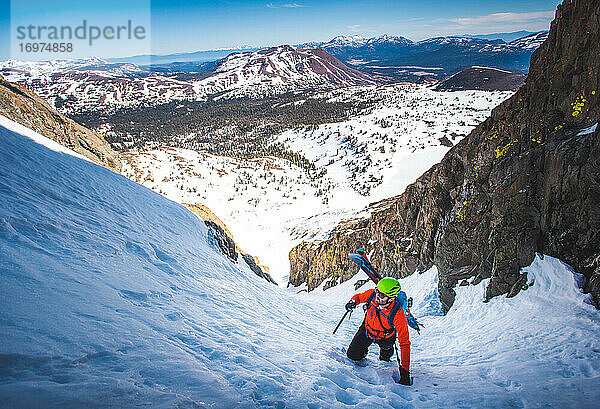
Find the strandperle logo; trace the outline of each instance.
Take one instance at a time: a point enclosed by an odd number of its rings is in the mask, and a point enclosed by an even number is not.
[[[51,43],[57,41],[87,40],[91,47],[96,40],[142,40],[146,39],[146,30],[144,26],[138,25],[134,25],[130,19],[123,25],[109,25],[103,26],[91,25],[84,19],[81,25],[74,26],[68,25],[55,26],[51,25],[21,25],[16,27],[16,35],[18,40],[24,41],[47,42]]]

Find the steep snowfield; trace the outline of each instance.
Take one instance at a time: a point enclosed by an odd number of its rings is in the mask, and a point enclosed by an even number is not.
[[[0,407],[88,407],[94,405],[128,408],[137,404],[155,407],[254,407],[284,399],[277,394],[303,378],[293,363],[306,354],[306,326],[298,325],[310,317],[316,322],[323,312],[310,312],[301,301],[290,306],[288,294],[254,275],[245,266],[232,264],[209,245],[205,225],[185,208],[110,171],[64,153],[50,150],[5,128],[0,128],[3,148],[0,153],[0,230],[1,352]],[[23,128],[3,118],[1,124],[28,134]],[[45,144],[64,152],[59,146],[45,140]]]
[[[440,315],[435,269],[402,280],[402,286],[415,300],[414,312],[426,326],[420,336],[411,330],[413,387],[402,387],[391,380],[397,364],[379,363],[374,346],[362,367],[346,361],[343,350],[361,321],[358,309],[334,336],[331,332],[352,292],[354,279],[330,290],[296,294],[297,289],[281,289],[257,277],[242,264],[232,264],[210,244],[205,224],[181,206],[104,168],[72,155],[67,150],[0,117],[0,312],[0,406],[10,408],[154,407],[159,408],[249,408],[266,407],[313,408],[556,407],[593,408],[600,399],[600,316],[576,285],[580,279],[569,267],[550,257],[536,259],[527,270],[534,285],[513,299],[497,298],[482,304],[484,284],[457,288],[456,304],[446,317]]]

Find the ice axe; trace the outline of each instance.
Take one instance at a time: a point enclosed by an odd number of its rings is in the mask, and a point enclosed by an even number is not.
[[[343,321],[350,312],[350,314],[349,319],[353,310],[349,309],[350,310],[346,310],[346,311],[333,331],[333,334],[335,334],[338,329]]]

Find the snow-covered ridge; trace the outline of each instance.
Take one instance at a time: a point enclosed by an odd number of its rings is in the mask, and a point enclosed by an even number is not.
[[[536,49],[547,39],[549,32],[547,31],[540,31],[540,32],[529,35],[516,40],[511,41],[509,44],[513,46],[532,50]]]
[[[135,64],[127,63],[113,63],[106,60],[95,57],[80,59],[70,59],[39,61],[34,62],[30,61],[8,60],[0,63],[0,73],[5,76],[7,80],[15,82],[21,82],[30,78],[49,77],[55,74],[60,74],[73,71],[84,71],[92,73],[101,73],[106,76],[123,77],[137,76],[147,74],[147,70],[141,68]]]
[[[351,46],[355,46],[362,45],[368,40],[359,35],[347,36],[340,35],[335,37],[327,43],[321,43],[324,44],[338,45]]]
[[[46,61],[42,62],[23,62],[11,60],[0,64],[0,73],[9,81],[22,83],[65,113],[88,110],[109,110],[129,106],[161,104],[175,100],[204,100],[213,94],[225,93],[219,97],[262,97],[291,92],[326,90],[344,86],[374,84],[375,78],[345,65],[321,49],[311,50],[298,49],[290,46],[278,46],[251,52],[233,53],[219,63],[213,73],[207,78],[198,80],[193,78],[182,80],[149,71],[129,63],[112,63],[98,59]]]
[[[206,226],[186,209],[106,169],[63,152],[55,152],[22,135],[7,121],[0,128],[0,186],[0,311],[1,403],[9,408],[57,408],[72,407],[131,408],[135,407],[290,408],[393,408],[415,406],[426,408],[453,407],[594,407],[600,398],[599,314],[579,289],[580,277],[557,259],[538,256],[527,270],[530,287],[513,298],[496,298],[483,305],[484,283],[457,288],[455,305],[447,316],[440,315],[436,268],[401,280],[402,289],[415,300],[413,312],[425,326],[420,336],[411,330],[411,371],[416,383],[406,388],[393,382],[396,363],[379,362],[375,345],[361,366],[348,361],[344,351],[363,318],[357,310],[333,336],[332,331],[353,291],[354,279],[327,291],[295,294],[296,290],[278,288],[253,275],[242,263],[231,263],[210,244]]]
[[[490,41],[476,38],[456,36],[443,36],[441,37],[435,37],[419,41],[415,44],[421,45],[430,44],[442,45],[449,44],[468,44],[487,43]]]
[[[492,70],[505,73],[513,73],[510,71],[504,70],[497,68],[493,67],[479,66],[472,66],[471,68],[487,70]]]
[[[60,112],[68,114],[79,110],[102,109],[106,110],[142,104],[158,104],[180,99],[202,99],[204,95],[196,95],[191,83],[159,75],[149,75],[148,71],[133,64],[125,63],[113,63],[96,58],[73,60],[60,60],[33,62],[9,60],[0,64],[0,74],[8,81],[20,83],[56,107]]]
[[[288,46],[279,46],[251,52],[233,54],[224,59],[218,66],[214,75],[193,84],[197,92],[213,93],[227,91],[245,94],[268,94],[298,91],[320,87],[344,86],[374,84],[375,80],[366,74],[346,66],[327,53],[322,50],[306,50]]]

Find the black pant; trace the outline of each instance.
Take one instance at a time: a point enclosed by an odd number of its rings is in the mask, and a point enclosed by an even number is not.
[[[361,360],[367,355],[369,346],[374,342],[380,346],[380,352],[379,359],[382,360],[389,361],[394,353],[394,345],[396,337],[396,334],[389,338],[378,340],[374,340],[366,336],[365,323],[363,321],[353,338],[348,348],[347,353],[348,358],[357,361]]]

